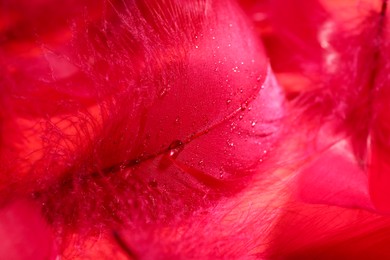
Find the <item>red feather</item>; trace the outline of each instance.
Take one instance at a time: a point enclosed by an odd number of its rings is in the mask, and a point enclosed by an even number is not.
[[[140,259],[239,259],[388,258],[390,194],[388,190],[389,154],[387,106],[388,9],[386,1],[335,1],[331,0],[295,1],[286,0],[240,1],[253,26],[234,1],[181,1],[177,0],[143,1],[136,0],[87,2],[11,1],[2,0],[0,4],[0,92],[0,141],[0,235],[10,243],[0,245],[0,254],[21,259],[62,257],[66,259],[97,258]],[[273,70],[290,103],[285,107],[284,94],[275,80]]]
[[[389,240],[388,232],[389,220],[387,216],[389,212],[389,151],[387,115],[388,99],[387,81],[388,37],[388,14],[387,1],[339,1],[324,0],[306,2],[296,6],[298,10],[288,7],[291,1],[271,1],[266,8],[259,5],[257,11],[252,11],[253,17],[262,17],[262,24],[258,23],[262,36],[266,41],[279,38],[288,43],[290,39],[296,37],[302,45],[301,52],[296,49],[288,54],[293,47],[281,50],[275,45],[269,45],[268,50],[276,72],[283,67],[285,72],[276,74],[288,92],[295,91],[290,97],[300,96],[292,101],[293,109],[289,111],[292,119],[290,133],[293,143],[297,142],[305,149],[290,149],[291,153],[287,155],[294,160],[294,166],[300,168],[297,175],[292,175],[287,188],[292,193],[291,202],[284,205],[285,212],[272,231],[274,242],[268,247],[269,253],[265,258],[320,259],[366,259],[371,258],[380,259],[389,258],[389,250],[385,247]],[[293,57],[302,61],[297,68],[290,62]],[[312,53],[318,56],[308,56],[304,53]],[[304,166],[300,167],[301,160],[295,159],[303,159]],[[300,25],[300,21],[311,21]],[[285,30],[292,36],[286,37]],[[286,55],[280,59],[279,53]]]
[[[355,156],[355,163],[359,165],[355,172],[363,171],[368,174],[369,189],[372,202],[379,211],[388,211],[386,206],[389,196],[386,189],[387,177],[387,138],[386,118],[384,114],[388,96],[386,88],[386,72],[387,66],[385,60],[387,56],[387,11],[386,2],[384,1],[381,9],[371,13],[367,18],[362,20],[356,32],[351,34],[342,29],[341,25],[335,25],[333,35],[329,45],[328,56],[332,55],[333,59],[330,63],[326,64],[328,73],[321,87],[304,96],[300,102],[307,107],[309,117],[316,118],[320,121],[327,121],[328,132],[329,144],[336,143],[341,139],[347,143],[349,151],[339,156],[340,160],[334,160],[338,164],[337,171],[343,171],[345,156]]]
[[[80,252],[64,251],[74,233],[83,242],[97,235],[107,236],[130,256],[131,251],[121,237],[125,226],[130,226],[135,240],[156,232],[151,226],[158,230],[180,223],[200,210],[215,206],[221,199],[235,194],[251,183],[254,176],[269,169],[273,165],[266,162],[280,136],[281,119],[284,115],[283,95],[274,78],[261,44],[253,34],[250,25],[236,4],[230,1],[167,1],[156,2],[128,1],[108,2],[99,18],[94,15],[95,8],[76,2],[62,13],[49,2],[36,3],[34,13],[25,11],[29,3],[21,1],[17,23],[4,19],[9,24],[1,34],[6,40],[1,51],[3,67],[1,74],[2,94],[1,103],[1,193],[10,197],[25,196],[42,203],[43,215],[60,239],[59,252],[68,257]],[[61,13],[59,17],[46,16],[40,10],[41,4],[47,10]],[[135,245],[136,255],[151,243]],[[71,14],[83,9],[83,16],[76,18]],[[12,39],[7,35],[15,31],[22,34]],[[22,42],[27,44],[24,53],[17,46]],[[63,22],[69,18],[72,28]],[[45,27],[51,18],[52,26]],[[61,37],[53,32],[65,33]]]
[[[4,259],[56,259],[57,254],[56,253],[54,240],[49,227],[38,209],[36,204],[22,200],[16,202],[11,200],[6,204],[2,204],[0,212],[0,237],[2,242],[0,246],[0,256]]]
[[[325,52],[319,40],[320,34],[326,32],[327,27],[330,15],[318,0],[306,1],[302,0],[264,0],[260,1],[252,0],[240,0],[248,14],[252,19],[256,27],[259,36],[263,41],[273,69],[276,73],[281,84],[285,90],[289,98],[293,98],[303,90],[312,87],[310,83],[312,78],[317,77],[323,73],[323,61]]]

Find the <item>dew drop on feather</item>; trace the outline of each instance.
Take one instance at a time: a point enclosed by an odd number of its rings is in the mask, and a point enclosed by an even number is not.
[[[184,147],[184,143],[183,142],[179,140],[175,140],[170,144],[168,148],[169,152],[169,156],[171,157],[175,157],[182,151]]]

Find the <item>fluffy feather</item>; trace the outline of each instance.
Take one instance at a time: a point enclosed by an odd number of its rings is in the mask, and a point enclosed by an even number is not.
[[[96,237],[102,237],[132,257],[148,258],[151,246],[164,258],[185,253],[167,249],[165,239],[160,233],[166,230],[180,236],[179,230],[186,217],[198,225],[203,222],[190,217],[200,211],[211,215],[208,209],[217,205],[218,201],[235,194],[251,183],[254,175],[271,167],[266,162],[278,138],[284,113],[282,93],[272,74],[261,44],[254,36],[250,25],[236,4],[230,1],[122,1],[104,2],[103,13],[96,18],[88,5],[74,4],[76,9],[85,9],[83,17],[70,19],[71,27],[64,26],[62,21],[68,14],[53,20],[54,29],[45,30],[45,21],[29,25],[27,21],[43,14],[37,9],[20,21],[23,25],[11,24],[6,28],[6,32],[22,27],[38,33],[32,41],[26,32],[27,53],[13,48],[21,42],[20,38],[7,39],[2,50],[2,65],[1,166],[1,194],[8,197],[27,197],[41,203],[43,216],[58,239],[58,252],[67,258],[81,257],[91,252],[73,251],[77,246],[72,243],[87,244]],[[53,30],[65,31],[64,38],[51,36],[50,41],[45,40],[46,33],[51,35]],[[211,247],[203,245],[203,257],[213,256]],[[208,233],[216,225],[215,221],[208,232],[200,226],[187,234],[201,232]],[[54,12],[54,5],[43,0],[42,5]],[[124,238],[128,236],[138,243],[131,246]],[[159,246],[151,241],[160,237]]]
[[[345,140],[349,147],[351,153],[344,153],[344,156],[353,156],[360,169],[368,174],[369,189],[372,202],[379,211],[386,212],[388,198],[386,186],[387,166],[387,135],[386,119],[383,114],[387,107],[387,72],[388,66],[386,62],[388,45],[387,13],[386,2],[383,2],[382,9],[372,12],[360,22],[354,32],[342,30],[342,26],[335,25],[334,33],[330,40],[328,55],[334,55],[331,63],[326,64],[328,72],[323,80],[322,86],[302,97],[299,105],[307,106],[307,118],[316,118],[317,122],[327,122],[328,132],[327,137],[329,141],[321,142],[332,144]],[[345,159],[340,159],[340,170]]]
[[[268,248],[270,253],[268,258],[317,259],[346,259],[388,258],[388,250],[385,245],[389,239],[388,232],[389,195],[388,136],[389,132],[386,113],[388,105],[388,16],[387,1],[338,1],[324,0],[301,4],[299,8],[305,15],[293,11],[288,14],[295,20],[317,21],[310,24],[312,36],[304,35],[306,26],[297,26],[295,32],[292,28],[287,32],[299,38],[304,50],[311,51],[315,46],[320,47],[315,52],[319,58],[306,60],[307,56],[295,50],[293,54],[302,59],[303,65],[314,64],[314,73],[306,73],[305,69],[299,71],[297,76],[296,67],[288,66],[290,56],[286,54],[286,60],[280,59],[273,53],[278,51],[277,47],[268,53],[276,64],[275,68],[287,68],[288,74],[277,74],[283,84],[298,83],[293,89],[298,91],[299,97],[292,102],[293,108],[290,112],[292,126],[288,134],[304,149],[293,148],[285,161],[294,161],[296,166],[303,162],[303,166],[288,184],[287,189],[292,192],[291,203],[284,204],[285,212],[272,232],[275,238]],[[290,39],[281,36],[284,28],[278,30],[277,23],[280,27],[291,28],[296,23],[285,23],[283,4],[274,3],[276,14],[272,16],[263,10],[266,23],[272,25],[269,31],[272,38]]]

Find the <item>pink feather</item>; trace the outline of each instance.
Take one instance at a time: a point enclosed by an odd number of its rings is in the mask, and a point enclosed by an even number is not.
[[[0,2],[0,134],[0,237],[9,242],[0,244],[0,255],[22,259],[51,259],[58,255],[66,259],[226,259],[289,259],[388,258],[390,195],[388,187],[390,166],[389,130],[387,113],[390,93],[386,88],[389,50],[387,1],[279,0],[239,0],[245,12],[233,1],[123,0],[93,2],[33,0],[4,1]]]
[[[43,215],[59,240],[58,253],[68,257],[82,257],[83,252],[66,251],[74,236],[84,242],[99,235],[109,237],[112,243],[129,255],[133,254],[121,236],[135,234],[132,238],[138,240],[159,230],[171,227],[177,232],[182,222],[201,211],[208,212],[221,201],[236,194],[251,183],[258,172],[264,173],[274,166],[269,160],[281,132],[281,120],[284,115],[284,96],[273,75],[261,44],[254,35],[249,22],[236,4],[231,1],[104,1],[95,8],[85,4],[73,3],[74,8],[60,10],[48,1],[34,3],[20,1],[20,8],[10,8],[17,13],[17,22],[5,19],[9,24],[2,32],[5,41],[1,50],[1,81],[3,94],[1,98],[1,146],[0,155],[1,171],[0,192],[8,197],[27,197],[40,203]],[[138,256],[145,246],[151,247],[150,241],[136,243],[134,251]],[[60,12],[59,17],[45,16],[41,8],[50,12]],[[14,32],[21,32],[20,37],[9,37]],[[72,15],[83,9],[79,18]]]
[[[387,113],[389,100],[387,87],[388,75],[388,14],[387,1],[339,1],[324,0],[307,2],[296,5],[298,12],[289,6],[290,1],[274,1],[266,8],[258,6],[257,11],[251,11],[252,17],[265,17],[258,25],[261,32],[265,24],[271,28],[261,35],[266,41],[279,38],[287,43],[295,37],[302,43],[302,50],[318,55],[316,59],[296,50],[288,54],[293,47],[280,50],[278,45],[270,45],[268,51],[279,79],[288,92],[296,92],[291,94],[293,108],[290,112],[291,119],[290,140],[294,140],[302,147],[297,147],[287,156],[299,170],[297,175],[293,175],[287,184],[292,196],[289,203],[284,205],[285,212],[272,231],[274,241],[268,248],[270,254],[265,258],[320,259],[349,259],[388,258],[389,252],[385,245],[389,242],[388,228],[390,223],[388,218],[390,197],[389,188],[389,134]],[[290,66],[291,57],[298,57],[301,61],[300,66]],[[305,24],[294,27],[301,21],[312,21]],[[312,34],[305,34],[309,26]],[[286,37],[285,28],[291,36]],[[279,53],[287,54],[280,58]],[[281,73],[278,68],[285,68]]]
[[[327,145],[333,145],[337,151],[337,143],[345,142],[348,147],[346,152],[339,156],[340,160],[335,159],[333,163],[340,164],[336,169],[341,173],[346,156],[355,157],[355,162],[358,166],[354,171],[358,177],[363,170],[368,176],[368,182],[370,197],[375,208],[382,212],[387,212],[389,197],[386,187],[387,179],[387,138],[388,132],[385,114],[388,95],[386,86],[387,76],[386,72],[387,68],[386,59],[387,55],[387,10],[386,3],[384,0],[381,9],[374,11],[358,23],[358,27],[352,33],[348,32],[349,28],[340,24],[333,24],[334,30],[329,39],[328,55],[329,59],[325,65],[327,72],[323,78],[322,84],[316,89],[302,97],[298,104],[306,106],[308,117],[318,120],[313,124],[319,123],[323,124],[322,129],[327,129],[329,141],[321,141]]]

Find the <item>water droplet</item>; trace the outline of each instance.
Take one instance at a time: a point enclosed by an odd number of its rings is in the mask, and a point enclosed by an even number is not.
[[[229,99],[225,102],[228,104],[229,104],[233,101],[230,99]]]
[[[222,179],[224,177],[225,171],[222,165],[219,170],[220,175],[220,179]]]
[[[180,123],[180,118],[178,116],[175,120],[175,123],[178,124]]]
[[[256,125],[256,121],[253,121],[251,124],[252,128],[253,127]]]
[[[239,120],[242,120],[243,119],[243,115],[240,115],[239,118]]]
[[[263,153],[266,154],[267,154],[267,150],[264,150]]]
[[[119,171],[127,170],[126,169],[128,166],[125,164],[121,164],[119,167]],[[139,164],[136,162],[135,160],[135,164]]]
[[[179,140],[176,140],[174,141],[170,144],[168,148],[169,152],[169,155],[170,157],[177,156],[179,152],[181,152],[184,147],[184,143],[183,142]]]
[[[215,37],[213,35],[212,39],[215,40]]]
[[[130,166],[130,167],[133,166],[137,165],[141,163],[141,159],[139,158],[135,158],[137,159],[133,159],[125,162],[124,164],[120,165],[118,170],[122,170],[125,169]]]
[[[234,147],[234,143],[230,141],[227,141],[227,142],[230,147]]]
[[[198,49],[200,47],[196,45],[195,48]]]
[[[170,149],[169,156],[172,157],[178,154],[179,150],[177,149],[172,149],[171,151]]]
[[[259,77],[258,75],[257,80],[259,83],[262,79],[262,77],[260,76]]]
[[[232,67],[233,72],[240,72],[238,67],[237,66],[233,68]]]
[[[159,96],[160,98],[164,97],[167,93],[168,92],[166,88],[164,88],[160,91]]]
[[[202,161],[201,159],[198,163],[199,166],[202,166],[204,163],[203,159]]]

